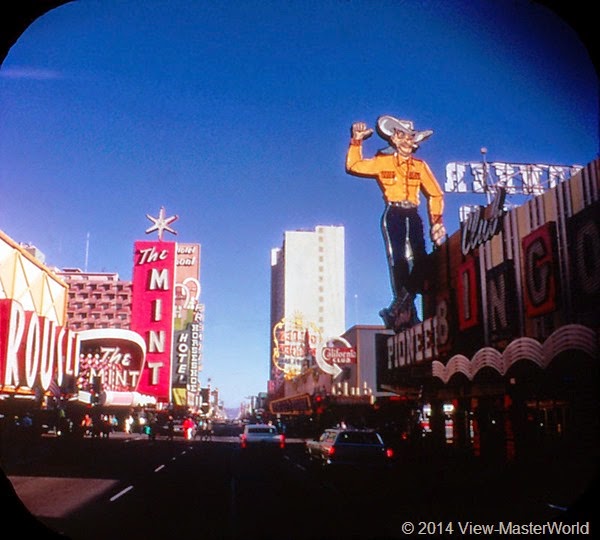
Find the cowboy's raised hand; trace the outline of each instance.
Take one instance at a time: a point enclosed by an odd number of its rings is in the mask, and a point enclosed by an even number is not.
[[[366,123],[362,122],[356,122],[352,124],[351,132],[353,140],[364,140],[371,136],[374,130],[367,128]]]

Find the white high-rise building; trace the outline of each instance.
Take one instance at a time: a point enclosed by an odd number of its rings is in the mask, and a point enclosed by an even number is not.
[[[288,350],[276,350],[282,343],[276,343],[273,330],[282,327],[281,321],[286,321],[284,329],[289,330],[296,322],[296,329],[301,321],[300,331],[309,332],[314,345],[316,333],[324,340],[341,336],[346,331],[345,318],[345,233],[343,226],[318,226],[313,230],[298,230],[285,232],[282,246],[271,250],[271,360],[274,352],[281,356],[294,357],[293,336],[286,340]],[[276,362],[271,361],[271,381],[284,376],[284,370],[277,368]],[[304,336],[296,336],[301,350]]]

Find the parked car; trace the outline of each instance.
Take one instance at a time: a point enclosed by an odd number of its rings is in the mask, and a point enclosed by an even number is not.
[[[215,436],[239,436],[242,431],[242,427],[239,423],[231,421],[218,421],[213,423],[213,431]]]
[[[240,435],[240,444],[242,449],[253,448],[276,448],[281,449],[285,448],[285,434],[280,434],[275,426],[268,424],[249,424],[245,426],[243,431]]]
[[[387,466],[392,464],[393,450],[386,446],[378,431],[367,429],[339,428],[326,429],[317,440],[306,441],[306,450],[312,464],[327,467],[338,465],[359,466],[363,467],[368,466]]]

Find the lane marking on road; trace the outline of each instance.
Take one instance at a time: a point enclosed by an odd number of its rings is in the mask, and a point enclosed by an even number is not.
[[[165,467],[165,465],[161,465],[159,466],[153,470],[155,471],[153,472],[157,472],[159,471]]]
[[[285,455],[283,456],[284,460],[285,460],[289,462],[295,467],[303,471],[304,471],[308,470],[304,466],[297,462],[292,460],[289,455]]]
[[[110,502],[113,502],[125,494],[129,491],[133,489],[133,486],[131,485],[126,488],[112,497],[110,498]]]

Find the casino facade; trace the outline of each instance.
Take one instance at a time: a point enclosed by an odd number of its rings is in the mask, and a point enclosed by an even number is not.
[[[511,458],[563,447],[590,453],[598,448],[598,372],[599,360],[598,329],[600,297],[600,161],[596,160],[572,176],[515,208],[504,210],[504,191],[499,189],[487,207],[472,213],[457,232],[430,255],[423,297],[423,322],[392,336],[382,334],[377,337],[377,377],[379,390],[387,390],[412,401],[423,413],[424,424],[432,440],[480,455]]]
[[[41,410],[74,410],[75,416],[88,407],[97,406],[116,412],[141,408],[198,410],[203,406],[199,376],[202,366],[204,306],[200,302],[200,245],[162,241],[162,233],[176,217],[165,218],[163,208],[158,218],[149,218],[157,224],[146,232],[159,231],[159,241],[137,241],[134,246],[133,281],[128,283],[117,281],[117,276],[71,272],[59,272],[47,266],[27,249],[0,231],[0,414],[34,413]],[[69,307],[71,312],[86,319],[68,319]]]
[[[22,246],[0,231],[0,407],[10,401],[13,405],[20,401],[35,399],[39,402],[44,394],[75,392],[75,381],[79,374],[79,353],[80,343],[78,334],[66,328],[66,313],[68,286]]]

